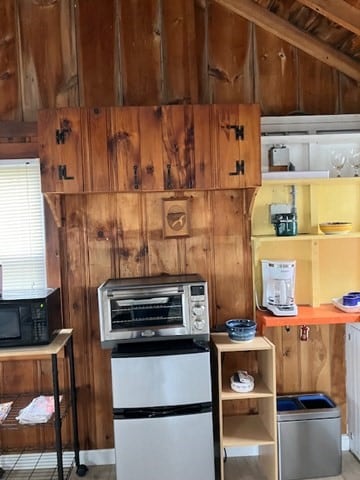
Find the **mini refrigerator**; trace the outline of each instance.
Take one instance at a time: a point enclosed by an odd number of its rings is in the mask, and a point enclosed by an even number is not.
[[[116,480],[185,480],[211,480],[215,479],[210,361],[208,344],[197,344],[191,340],[177,340],[131,344],[120,344],[113,350],[111,359],[116,469]]]

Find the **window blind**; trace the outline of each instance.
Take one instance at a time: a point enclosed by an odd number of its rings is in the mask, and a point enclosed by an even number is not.
[[[46,287],[45,238],[43,202],[41,191],[40,164],[38,159],[30,160],[0,160],[0,262],[3,272],[3,290],[37,289]]]

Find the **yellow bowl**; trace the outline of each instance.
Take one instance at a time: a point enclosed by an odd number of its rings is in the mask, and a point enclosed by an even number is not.
[[[338,234],[346,234],[350,232],[352,228],[352,223],[350,222],[325,222],[327,223],[323,223],[319,224],[320,231],[327,235]]]

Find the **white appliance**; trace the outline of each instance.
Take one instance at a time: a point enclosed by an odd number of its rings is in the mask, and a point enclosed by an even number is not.
[[[346,340],[345,344],[346,356],[346,385],[347,407],[347,427],[349,439],[349,449],[354,456],[360,460],[360,393],[359,370],[360,346],[360,326],[357,322],[346,324]]]
[[[116,480],[215,480],[210,363],[209,345],[197,343],[189,339],[181,340],[120,344],[113,350],[111,359],[116,467]]]
[[[263,295],[262,304],[276,316],[296,316],[298,312],[294,297],[295,295],[295,284],[296,262],[295,260],[261,260],[262,267]]]

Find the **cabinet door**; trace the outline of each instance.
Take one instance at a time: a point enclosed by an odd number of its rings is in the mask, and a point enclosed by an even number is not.
[[[81,138],[81,118],[80,109],[74,108],[62,108],[64,109],[42,110],[38,112],[38,126],[39,144],[42,178],[42,192],[75,193],[82,192],[84,188],[83,171],[82,141]]]
[[[165,106],[161,107],[162,115],[162,134],[163,156],[164,180],[164,188],[169,190],[174,189],[190,189],[194,187],[195,179],[194,140],[194,132],[193,111],[192,106],[188,105],[187,106],[177,105],[175,106]]]
[[[110,182],[111,162],[110,164],[109,146],[107,134],[108,130],[108,125],[109,109],[94,107],[96,108],[81,109],[81,116],[82,150],[84,175],[84,192],[103,192],[114,191],[114,184]]]
[[[211,148],[210,141],[211,136],[210,113],[210,106],[206,105],[178,105],[174,106],[165,106],[161,107],[162,115],[162,137],[163,155],[164,183],[164,189],[168,190],[175,189],[206,189],[214,187],[214,170],[212,166]]]
[[[216,183],[218,188],[231,188],[231,189],[257,186],[261,184],[260,132],[260,114],[258,105],[252,105],[213,105],[212,112],[212,145],[216,166]]]
[[[215,171],[211,153],[211,138],[212,134],[211,129],[211,105],[194,105],[193,108],[194,134],[194,145],[195,167],[195,178],[194,187],[197,189],[210,189],[215,187]]]
[[[159,191],[164,190],[163,161],[162,160],[162,138],[161,134],[162,128],[162,116],[161,107],[154,106],[154,107],[138,107],[140,138],[140,179],[142,191]]]

